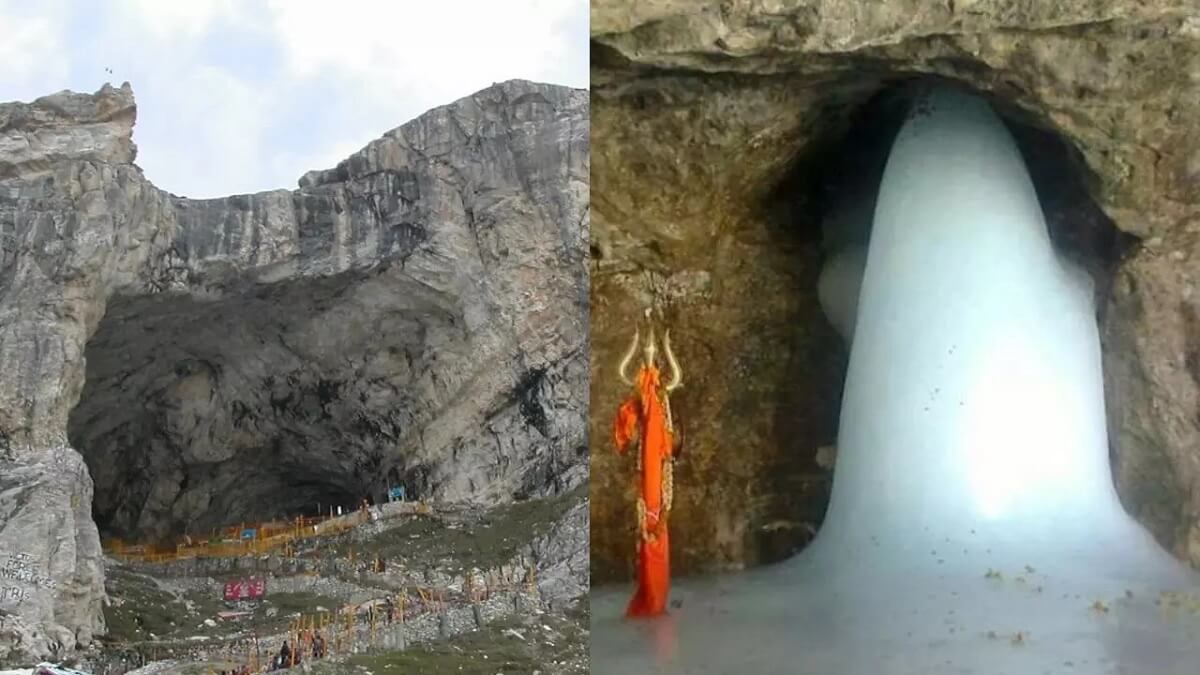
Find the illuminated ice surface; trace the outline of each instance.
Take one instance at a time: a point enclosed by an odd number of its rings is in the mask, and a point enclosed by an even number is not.
[[[924,91],[896,139],[881,185],[861,285],[845,270],[855,266],[853,250],[837,265],[820,296],[852,344],[839,433],[839,452],[829,513],[815,542],[794,559],[747,573],[676,581],[671,595],[682,604],[658,621],[628,621],[621,617],[629,588],[599,588],[592,593],[592,673],[987,674],[1036,675],[1040,673],[1194,675],[1200,672],[1199,576],[1164,552],[1119,506],[1109,471],[1099,342],[1090,277],[1055,256],[1028,172],[1011,136],[986,102],[953,89]]]

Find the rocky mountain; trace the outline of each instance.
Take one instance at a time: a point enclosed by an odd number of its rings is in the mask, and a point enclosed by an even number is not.
[[[194,201],[157,190],[134,163],[135,102],[130,87],[104,87],[93,95],[64,92],[32,102],[0,105],[0,556],[0,663],[74,648],[102,632],[103,573],[99,534],[142,540],[205,532],[216,526],[380,499],[388,486],[402,485],[416,498],[489,504],[560,493],[586,481],[587,271],[584,265],[589,214],[589,103],[586,91],[512,80],[491,87],[392,130],[332,169],[306,173],[297,189]]]
[[[592,231],[592,572],[596,580],[630,577],[633,507],[629,463],[610,447],[611,417],[625,391],[614,370],[642,308],[653,305],[667,324],[687,378],[671,404],[685,439],[684,457],[676,470],[672,538],[676,573],[740,568],[784,557],[802,547],[822,520],[830,483],[829,461],[836,434],[846,353],[817,303],[817,279],[824,255],[821,230],[847,185],[830,185],[837,173],[861,180],[880,168],[863,145],[876,134],[871,117],[887,115],[891,93],[920,78],[946,78],[988,96],[1007,120],[1030,164],[1054,235],[1082,259],[1099,283],[1113,473],[1126,507],[1178,555],[1200,565],[1200,374],[1196,262],[1200,246],[1200,10],[1188,0],[1069,0],[1049,3],[984,0],[857,2],[850,0],[595,0],[591,8],[595,221]]]

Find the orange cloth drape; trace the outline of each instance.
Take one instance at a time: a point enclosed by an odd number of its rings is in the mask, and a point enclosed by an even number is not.
[[[669,587],[669,542],[663,496],[663,463],[670,460],[673,449],[672,434],[667,425],[666,412],[659,396],[660,374],[655,366],[643,366],[638,372],[636,380],[636,392],[620,406],[614,425],[614,438],[618,453],[623,453],[640,430],[642,457],[640,483],[640,496],[645,506],[644,526],[640,529],[637,550],[637,588],[625,614],[632,617],[656,616],[665,612]]]

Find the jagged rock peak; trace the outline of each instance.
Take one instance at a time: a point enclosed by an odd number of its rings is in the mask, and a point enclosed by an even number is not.
[[[491,136],[498,132],[505,133],[512,126],[539,119],[580,116],[586,119],[588,104],[588,90],[514,79],[492,85],[448,104],[430,110],[418,117],[389,131],[331,169],[307,171],[299,180],[299,188],[306,190],[359,177],[378,170],[378,161],[382,149],[394,141],[418,149],[425,149],[431,139],[441,139],[447,131],[454,140],[467,140],[472,136]],[[485,128],[480,121],[499,122]],[[441,152],[435,148],[428,148],[434,152]]]
[[[106,84],[93,94],[76,93],[66,90],[28,102],[0,103],[0,178],[45,171],[52,162],[64,160],[87,160],[118,164],[134,162],[137,147],[132,140],[132,131],[137,116],[132,87],[126,82],[119,89]]]

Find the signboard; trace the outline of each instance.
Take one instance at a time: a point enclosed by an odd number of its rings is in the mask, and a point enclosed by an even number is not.
[[[226,582],[224,588],[224,599],[227,601],[233,601],[249,599],[261,599],[265,594],[265,580],[261,578],[251,578],[247,579],[235,580]]]
[[[242,530],[241,539],[246,540],[251,540],[255,539],[256,533],[256,529],[247,528]]]
[[[392,501],[404,501],[406,497],[404,486],[397,486],[399,487],[394,487],[389,490],[389,499]]]

